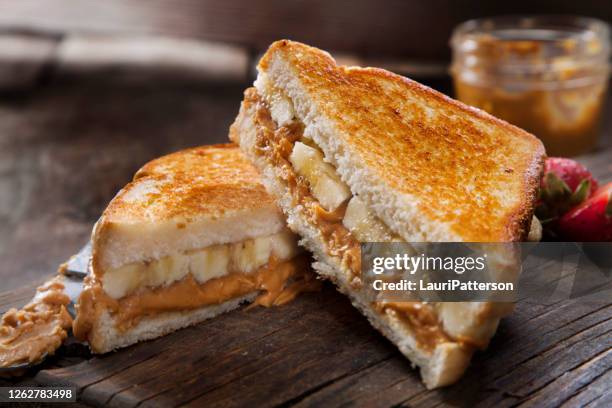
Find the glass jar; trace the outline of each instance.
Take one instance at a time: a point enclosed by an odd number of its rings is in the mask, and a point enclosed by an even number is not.
[[[452,36],[453,59],[451,70],[458,99],[469,105],[475,106],[524,129],[539,137],[544,142],[549,156],[571,156],[591,150],[597,143],[601,113],[606,95],[609,72],[610,36],[608,25],[596,19],[566,16],[539,16],[535,17],[501,17],[468,21],[457,27]]]

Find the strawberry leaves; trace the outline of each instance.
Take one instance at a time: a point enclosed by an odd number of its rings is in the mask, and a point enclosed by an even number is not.
[[[591,191],[591,181],[587,179],[583,180],[572,194],[569,201],[571,206],[574,206],[580,204],[588,198]]]
[[[589,198],[597,187],[597,182],[586,168],[579,163],[573,160],[564,158],[548,158],[545,163],[545,173],[542,179],[536,209],[536,215],[543,225],[548,227],[549,232],[553,229],[560,218],[574,207],[578,206]]]
[[[545,177],[545,187],[540,189],[540,198],[538,207],[536,209],[536,216],[540,219],[542,224],[548,224],[554,222],[565,213],[586,200],[591,192],[591,181],[586,179],[581,181],[573,192],[567,184],[553,173],[548,173]]]
[[[567,184],[562,180],[554,173],[548,173],[545,177],[545,186],[542,190],[542,198],[548,201],[556,201],[568,198],[572,195],[572,192]]]
[[[566,182],[565,182],[553,173],[547,173],[545,180],[545,187],[540,190],[540,195],[541,199],[551,202],[560,202],[567,201],[570,206],[578,205],[589,197],[591,190],[591,180],[587,179],[582,180],[573,192]]]

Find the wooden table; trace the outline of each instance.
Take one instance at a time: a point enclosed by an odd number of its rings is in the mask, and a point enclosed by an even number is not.
[[[348,405],[373,406],[515,405],[540,406],[612,406],[612,335],[612,306],[571,301],[546,306],[521,303],[513,315],[503,321],[488,351],[477,354],[465,378],[456,386],[434,391],[425,390],[411,365],[351,307],[348,301],[328,285],[322,292],[305,295],[285,307],[234,312],[163,338],[93,359],[85,348],[75,343],[61,349],[57,356],[19,380],[2,380],[0,384],[68,384],[78,387],[82,403],[90,405],[133,406],[171,406],[186,403],[195,406],[325,406]],[[127,86],[105,82],[103,76],[92,79],[43,80],[31,91],[0,95],[0,293],[0,312],[25,303],[33,293],[34,282],[50,273],[87,240],[93,223],[118,189],[128,182],[135,170],[149,159],[184,147],[225,141],[227,129],[238,109],[245,83],[222,86],[168,83],[161,81]],[[612,181],[611,121],[608,107],[602,149],[581,159],[603,181]]]

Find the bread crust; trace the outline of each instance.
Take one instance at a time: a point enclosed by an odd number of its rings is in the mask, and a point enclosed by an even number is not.
[[[108,312],[101,314],[88,336],[88,343],[93,353],[102,354],[140,342],[153,339],[183,328],[197,324],[205,320],[213,318],[221,314],[235,309],[244,303],[249,303],[259,294],[256,292],[251,294],[216,305],[211,305],[192,310],[168,312],[142,318],[136,325],[125,331],[119,331],[114,317]]]
[[[414,81],[381,69],[338,66],[328,53],[306,45],[282,39],[272,44],[259,65],[259,70],[293,100],[298,117],[304,122],[308,131],[354,193],[362,194],[375,213],[389,225],[407,223],[423,226],[413,231],[398,231],[407,241],[430,240],[448,240],[482,242],[524,241],[528,234],[545,154],[543,144],[529,133],[482,111],[459,102]],[[412,209],[410,217],[382,209],[385,199],[392,195]],[[428,235],[433,226],[446,226],[447,230]],[[365,174],[358,180],[354,173]]]

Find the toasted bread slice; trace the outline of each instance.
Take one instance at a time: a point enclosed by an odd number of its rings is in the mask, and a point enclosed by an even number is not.
[[[139,170],[132,181],[112,200],[95,227],[92,238],[92,268],[79,299],[73,329],[76,336],[87,341],[94,353],[101,353],[156,337],[238,307],[241,303],[254,301],[265,306],[279,305],[288,302],[301,291],[317,287],[309,271],[307,258],[297,246],[297,237],[287,229],[282,213],[265,190],[255,169],[242,155],[237,146],[228,144],[187,149],[152,161]]]
[[[284,217],[261,183],[258,172],[242,155],[235,145],[227,144],[188,149],[161,157],[146,164],[134,175],[134,180],[123,188],[111,202],[96,225],[93,234],[93,272],[101,276],[105,270],[148,259],[157,259],[179,251],[184,251],[274,234],[285,228]]]
[[[413,312],[371,303],[368,291],[360,281],[359,244],[375,237],[374,230],[380,231],[378,240],[429,241],[504,242],[524,240],[528,235],[544,152],[542,145],[535,137],[509,124],[453,100],[415,82],[380,69],[337,66],[328,53],[296,42],[280,41],[273,44],[260,62],[256,88],[247,90],[240,112],[230,131],[230,138],[239,144],[248,157],[262,172],[264,184],[275,197],[287,216],[289,227],[303,238],[302,243],[315,254],[317,271],[334,282],[369,319],[372,324],[395,343],[404,354],[420,367],[426,385],[431,388],[449,384],[457,380],[466,368],[474,348],[484,348],[495,331],[500,317],[512,310],[512,305],[470,302],[447,304],[420,304]],[[368,221],[356,224],[373,226],[367,234],[359,234],[358,228],[347,227],[346,218],[355,198],[365,205]],[[310,152],[308,160],[295,158],[297,142],[319,151],[325,164],[315,164],[317,154]],[[421,326],[406,323],[403,314],[419,315],[421,308],[438,321],[433,325],[425,318]],[[318,188],[322,183],[343,196],[335,200]],[[350,201],[337,207],[323,208],[327,202],[334,206],[344,198],[346,190],[342,185],[350,189]],[[421,329],[425,327],[439,334],[428,343]],[[313,184],[311,174],[321,179]],[[325,196],[326,200],[317,199],[317,193]],[[513,265],[503,265],[511,273]]]
[[[326,160],[334,166],[344,182],[388,225],[409,242],[428,241],[456,241],[489,242],[523,241],[528,234],[545,151],[541,142],[530,134],[482,111],[463,104],[416,82],[381,69],[337,66],[329,53],[296,42],[278,41],[271,45],[259,64],[260,78],[256,84],[261,95],[267,97],[266,86],[275,89],[291,101],[294,115],[303,122],[305,135],[313,139],[323,152]]]

